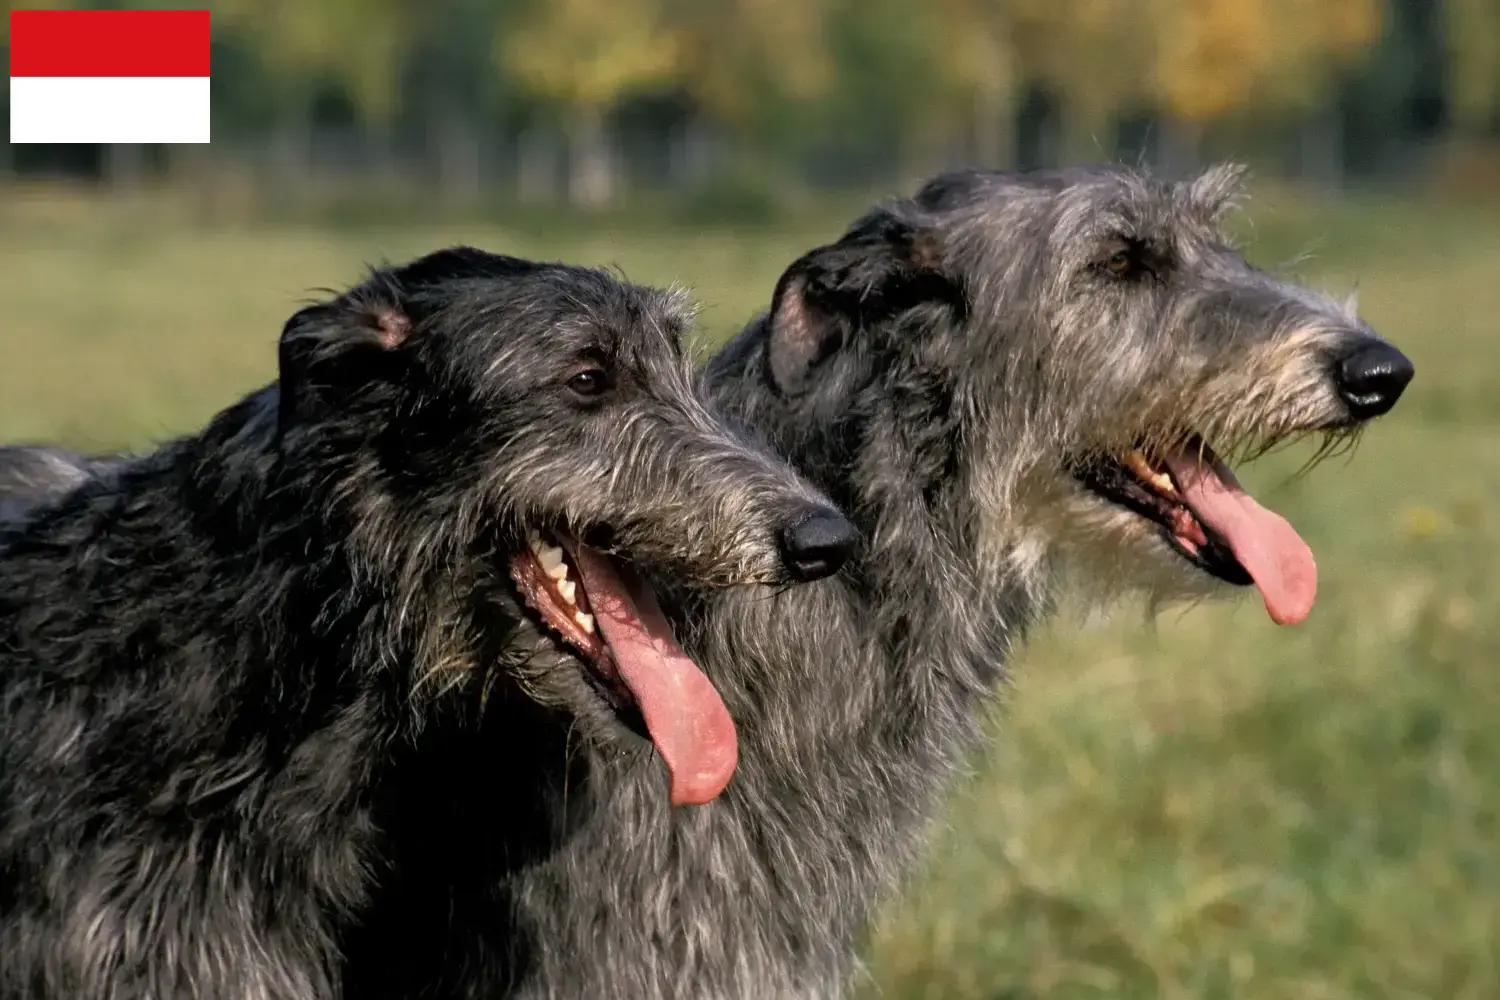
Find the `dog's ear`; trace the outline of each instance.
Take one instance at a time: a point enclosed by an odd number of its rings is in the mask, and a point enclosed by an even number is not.
[[[401,287],[389,272],[376,272],[368,282],[337,298],[298,310],[285,324],[279,343],[279,427],[281,434],[298,421],[310,419],[347,398],[356,389],[381,383],[395,384],[405,367],[404,348],[412,336],[413,324]]]
[[[784,273],[775,290],[768,321],[770,326],[767,353],[768,372],[773,387],[784,395],[796,395],[802,392],[817,365],[841,347],[846,334],[845,325],[840,317],[822,312],[809,299],[810,275],[805,264],[808,258],[803,257]]]
[[[284,325],[279,347],[280,427],[283,433],[292,423],[350,402],[357,391],[372,399],[408,379],[419,352],[408,349],[433,314],[463,292],[469,282],[503,282],[547,266],[466,246],[453,246],[426,255],[401,266],[375,269],[364,283],[333,299],[300,310]]]
[[[1211,167],[1186,185],[1187,199],[1192,211],[1212,225],[1220,225],[1227,215],[1235,209],[1244,198],[1248,168],[1241,164],[1225,163]]]
[[[792,397],[806,391],[817,368],[844,347],[862,329],[929,302],[961,307],[963,296],[958,283],[945,270],[941,244],[935,231],[882,210],[860,221],[840,241],[810,251],[791,265],[778,282],[768,317],[769,331],[767,354],[768,375],[775,390]]]

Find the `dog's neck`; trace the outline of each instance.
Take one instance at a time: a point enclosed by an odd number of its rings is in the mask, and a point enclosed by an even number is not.
[[[49,920],[96,919],[127,944],[99,944],[90,995],[110,993],[109,972],[121,970],[141,995],[183,996],[194,982],[205,995],[332,995],[330,925],[364,905],[370,887],[363,861],[376,839],[368,802],[407,710],[402,668],[413,650],[389,624],[389,601],[378,590],[351,587],[355,564],[336,524],[317,523],[323,497],[296,496],[276,474],[279,452],[231,411],[198,435],[166,444],[149,455],[121,461],[37,512],[6,545],[7,623],[20,637],[6,667],[45,678],[49,662],[69,664],[45,696],[80,719],[75,760],[109,762],[90,776],[74,817],[113,816],[103,840],[63,828],[53,841],[87,843],[65,879],[81,902]],[[99,858],[112,858],[139,874],[101,894],[90,889]],[[273,938],[235,937],[247,913],[275,913]],[[229,969],[254,970],[255,977],[229,986]],[[252,959],[234,950],[246,940],[257,946]],[[47,823],[62,822],[63,810],[48,810]],[[210,866],[235,884],[206,875]]]
[[[588,770],[585,819],[546,858],[506,875],[504,912],[517,914],[524,930],[517,996],[624,995],[645,997],[780,998],[838,996],[856,966],[857,951],[875,911],[913,865],[959,769],[975,748],[1007,654],[1038,610],[1025,591],[996,578],[972,545],[970,500],[945,442],[902,440],[876,409],[860,411],[869,424],[854,427],[846,415],[828,426],[809,426],[771,410],[740,372],[719,373],[716,387],[722,407],[760,432],[840,502],[868,535],[862,559],[835,578],[774,593],[746,588],[697,595],[686,606],[683,643],[718,687],[739,726],[740,765],[726,793],[705,807],[670,809],[660,762],[647,755],[595,756]],[[856,478],[861,462],[912,474]],[[609,961],[577,961],[580,951],[610,955]]]
[[[310,726],[326,725],[330,714],[358,700],[379,701],[378,711],[389,713],[392,727],[403,726],[415,716],[405,707],[418,670],[435,656],[434,629],[452,610],[440,604],[452,589],[396,579],[389,566],[411,562],[386,546],[374,555],[360,546],[364,511],[346,509],[342,497],[355,492],[344,485],[362,468],[358,454],[350,453],[342,474],[311,484],[297,473],[298,446],[277,439],[271,386],[218,415],[201,433],[100,475],[103,490],[130,489],[131,477],[151,476],[179,494],[202,546],[212,545],[212,558],[242,567],[243,600],[258,601],[264,617],[277,623],[264,634],[281,636],[263,656],[264,668],[246,681],[260,696],[241,700],[247,711],[281,720],[298,731],[287,736],[294,741]],[[341,603],[320,604],[301,599],[302,594],[337,594]],[[339,465],[326,454],[320,454],[323,465]],[[407,600],[412,593],[424,596],[423,602]]]
[[[429,940],[400,942],[419,986],[443,997],[449,975],[463,981],[466,954],[487,955],[495,981],[458,987],[453,995],[811,1000],[839,996],[856,968],[858,950],[876,909],[913,866],[956,775],[975,748],[1009,648],[1037,611],[1025,589],[1007,585],[972,543],[973,512],[962,465],[945,442],[903,440],[879,408],[880,386],[854,426],[845,412],[828,425],[771,407],[743,372],[719,370],[714,383],[723,408],[761,434],[839,501],[867,534],[867,551],[838,577],[779,591],[745,588],[687,594],[658,589],[669,607],[682,599],[679,638],[721,693],[738,727],[739,767],[725,794],[704,807],[671,808],[663,763],[648,751],[569,746],[558,722],[527,724],[523,701],[485,715],[481,748],[455,737],[450,781],[439,777],[432,791],[398,803],[413,822],[450,824],[458,858],[484,858],[480,872],[432,855],[399,858],[401,909],[446,915]],[[383,995],[403,973],[392,962],[355,962],[369,980],[354,984],[349,996]],[[500,761],[496,785],[474,788],[475,760]],[[375,927],[361,954],[397,942]],[[856,475],[861,462],[897,471],[889,476]],[[448,774],[428,755],[423,774]],[[492,961],[500,946],[509,950],[509,964]],[[424,755],[445,730],[434,726]]]

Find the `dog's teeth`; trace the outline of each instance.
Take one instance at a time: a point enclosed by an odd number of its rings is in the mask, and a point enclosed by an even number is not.
[[[575,592],[576,586],[574,582],[570,580],[564,579],[557,583],[557,588],[562,597],[570,604],[575,604]]]
[[[564,565],[564,553],[560,547],[542,545],[537,551],[537,557],[544,570],[550,575],[554,575],[554,571],[559,567],[564,567],[564,576],[566,572]]]
[[[1177,492],[1174,483],[1169,473],[1157,471],[1151,467],[1140,451],[1132,451],[1125,458],[1125,465],[1140,478],[1151,485],[1160,492],[1174,496]]]
[[[586,632],[592,634],[594,631],[594,616],[580,611],[575,613],[574,618],[575,622]]]
[[[568,578],[568,566],[564,563],[553,566],[546,570],[547,575],[555,581],[562,581]]]

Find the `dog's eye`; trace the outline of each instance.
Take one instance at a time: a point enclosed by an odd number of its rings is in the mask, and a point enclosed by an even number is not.
[[[599,369],[586,369],[571,376],[566,383],[568,388],[577,395],[585,397],[594,397],[600,395],[609,388],[606,373]]]
[[[1105,263],[1106,270],[1112,275],[1119,278],[1131,277],[1137,270],[1137,263],[1134,254],[1128,249],[1121,249],[1112,254]]]

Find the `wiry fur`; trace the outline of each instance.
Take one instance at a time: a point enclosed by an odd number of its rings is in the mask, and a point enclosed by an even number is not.
[[[641,564],[707,585],[788,583],[782,532],[814,512],[833,515],[825,500],[780,461],[744,443],[703,407],[678,339],[686,320],[679,297],[624,284],[601,272],[524,261],[458,248],[379,272],[350,292],[296,314],[282,333],[279,381],[220,414],[204,430],[141,457],[87,463],[59,452],[49,471],[25,478],[30,510],[0,527],[0,997],[17,1000],[304,1000],[333,996],[340,931],[365,905],[378,852],[384,776],[433,715],[447,711],[441,679],[485,675],[488,718],[515,743],[516,755],[488,761],[466,798],[493,795],[496,774],[550,789],[566,788],[565,742],[576,761],[629,762],[642,794],[664,799],[667,779],[659,761],[586,684],[579,663],[523,613],[506,571],[531,528],[565,524],[576,534],[607,528],[614,550]],[[518,801],[493,832],[499,850],[523,850],[532,802]],[[580,366],[607,373],[611,390],[585,400],[567,387]],[[35,467],[35,450],[9,453],[9,469]]]
[[[719,687],[741,731],[741,766],[724,795],[704,807],[671,810],[642,759],[589,759],[568,788],[542,787],[531,772],[501,763],[524,751],[506,726],[447,727],[411,758],[395,788],[401,814],[394,872],[349,952],[349,996],[790,1000],[839,996],[857,969],[856,955],[872,912],[914,862],[954,775],[971,755],[1008,656],[1071,579],[1102,597],[1133,590],[1161,599],[1225,590],[1168,548],[1154,527],[1082,489],[1070,468],[1140,441],[1174,441],[1194,429],[1231,455],[1304,431],[1346,434],[1355,422],[1333,384],[1336,358],[1374,335],[1342,306],[1251,268],[1216,235],[1237,176],[1221,169],[1185,185],[1102,168],[1027,175],[968,173],[936,178],[916,196],[874,210],[838,241],[799,258],[782,277],[770,310],[712,359],[706,375],[720,405],[761,432],[847,511],[866,534],[866,553],[835,578],[775,595],[679,588],[691,652]],[[1122,243],[1151,251],[1154,273],[1125,282],[1100,269]],[[518,816],[532,819],[531,850],[514,850]]]
[[[107,457],[97,459],[75,452],[49,446],[33,445],[2,445],[0,449],[0,521],[15,519],[36,505],[51,499],[84,482],[89,476],[110,466],[115,460]]]

